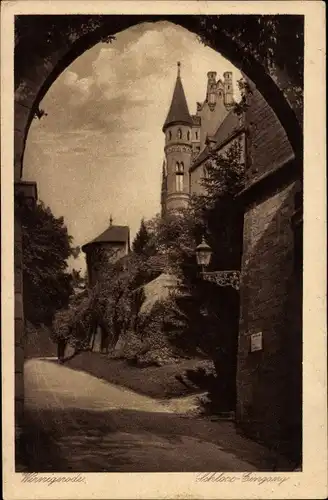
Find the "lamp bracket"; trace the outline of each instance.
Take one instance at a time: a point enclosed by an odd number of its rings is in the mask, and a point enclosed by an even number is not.
[[[238,290],[240,286],[240,271],[234,270],[228,270],[224,271],[202,272],[201,274],[203,279],[210,282],[214,283],[219,286],[223,287],[226,286],[230,286]]]

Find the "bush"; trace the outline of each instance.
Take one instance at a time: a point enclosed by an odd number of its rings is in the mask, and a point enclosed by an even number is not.
[[[55,315],[52,326],[52,331],[51,335],[53,342],[58,343],[60,353],[58,357],[64,357],[65,346],[69,344],[75,353],[88,348],[90,344],[90,339],[95,327],[96,316],[95,299],[95,294],[94,290],[89,290],[72,296],[68,308],[58,311]]]
[[[109,353],[110,358],[124,358],[130,360],[130,362],[140,367],[151,366],[161,366],[165,364],[178,362],[182,355],[172,346],[167,337],[165,331],[165,322],[170,309],[170,300],[163,300],[155,303],[151,310],[142,313],[138,312],[138,320],[134,321],[135,329],[127,332],[121,336],[116,348]]]
[[[140,367],[159,366],[163,366],[168,364],[177,363],[182,359],[176,355],[169,347],[161,347],[163,348],[150,349],[144,354],[141,353],[136,355],[134,359],[136,365]]]

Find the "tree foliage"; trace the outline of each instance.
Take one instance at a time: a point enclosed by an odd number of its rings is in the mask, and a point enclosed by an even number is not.
[[[197,266],[195,250],[203,234],[212,249],[213,253],[209,270],[240,270],[242,246],[243,212],[235,197],[244,188],[244,165],[241,146],[236,140],[223,152],[212,151],[205,165],[206,174],[203,180],[203,193],[192,198],[189,208],[160,220],[156,223],[158,244],[168,252],[173,266],[178,269],[182,286],[179,292],[173,294],[165,312],[165,331],[168,338],[173,345],[190,354],[202,354],[213,360],[216,370],[218,382],[218,393],[221,399],[221,409],[231,409],[234,403],[235,393],[234,371],[236,367],[236,353],[239,311],[239,296],[237,290],[230,288],[222,288],[201,278]]]
[[[151,235],[150,235],[145,222],[143,218],[141,221],[140,227],[138,231],[132,244],[132,249],[135,254],[147,257],[154,254],[155,252],[153,241],[151,241]]]
[[[43,323],[49,325],[56,311],[66,306],[72,291],[72,279],[67,267],[67,259],[73,254],[72,240],[67,231],[63,217],[56,218],[48,207],[41,202],[34,207],[21,208],[23,256],[24,310],[26,319],[36,325]]]
[[[202,180],[203,193],[192,197],[188,208],[182,209],[178,212],[168,213],[165,217],[157,216],[146,222],[148,229],[151,244],[155,247],[157,253],[167,254],[172,268],[188,283],[193,283],[198,273],[195,254],[196,246],[200,243],[202,236],[206,236],[207,241],[212,248],[213,254],[209,269],[217,270],[224,269],[240,269],[243,217],[242,209],[236,200],[236,194],[243,189],[245,181],[245,168],[242,147],[240,142],[236,140],[230,144],[224,152],[212,151],[205,165],[206,174]]]
[[[246,58],[249,54],[262,63],[267,70],[273,70],[277,65],[281,68],[285,68],[293,81],[302,87],[303,78],[304,46],[304,17],[301,15],[249,15],[245,16],[235,15],[221,15],[211,16],[202,16],[201,23],[202,27],[201,40],[210,46],[211,40],[217,32],[222,31],[230,37],[244,53]]]
[[[76,353],[89,347],[92,333],[96,326],[98,318],[98,311],[96,307],[96,297],[95,290],[92,289],[71,295],[68,306],[56,312],[52,325],[52,340],[58,344],[64,341],[64,345],[68,344],[74,348]],[[63,351],[60,357],[63,357],[64,353]]]
[[[53,323],[53,333],[55,342],[62,339],[75,348],[76,353],[83,349],[87,349],[91,347],[98,326],[102,329],[104,342],[102,347],[107,350],[114,348],[118,340],[131,327],[134,316],[134,301],[132,295],[138,284],[138,274],[142,266],[142,258],[133,254],[116,262],[111,262],[108,258],[108,253],[101,248],[97,248],[98,265],[102,267],[102,272],[98,273],[96,284],[82,292],[72,295],[67,308],[58,312]]]
[[[84,289],[86,284],[86,282],[85,277],[81,275],[81,270],[77,270],[73,268],[71,273],[72,283],[73,287],[75,287],[79,289]]]
[[[97,282],[84,298],[82,293],[71,300],[68,310],[59,314],[57,323],[66,322],[66,326],[62,329],[70,344],[80,348],[90,346],[97,325],[101,326],[106,340],[104,347],[110,349],[114,347],[120,337],[131,331],[140,338],[142,344],[152,345],[151,338],[167,338],[171,345],[188,353],[200,353],[210,357],[222,373],[222,357],[227,356],[226,349],[231,353],[233,340],[236,336],[238,313],[238,293],[234,290],[220,289],[215,285],[200,279],[195,256],[195,249],[204,233],[213,250],[212,269],[239,269],[241,252],[243,215],[234,197],[244,187],[244,168],[240,145],[238,140],[229,146],[224,153],[212,152],[206,164],[206,175],[203,181],[204,193],[193,198],[188,208],[174,213],[168,213],[165,217],[157,216],[147,221],[142,221],[133,252],[117,261],[109,259],[108,252],[97,246]],[[140,313],[145,297],[141,286],[152,279],[151,261],[154,254],[166,256],[171,270],[180,280],[182,293],[175,294],[149,311]],[[55,330],[60,331],[55,323]]]

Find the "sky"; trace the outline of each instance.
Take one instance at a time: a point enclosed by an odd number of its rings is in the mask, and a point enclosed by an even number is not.
[[[232,64],[216,52],[200,43],[196,36],[183,28],[167,22],[141,24],[119,33],[112,44],[101,43],[88,50],[77,59],[61,74],[48,91],[40,105],[48,114],[40,120],[34,118],[28,135],[24,161],[24,179],[37,181],[39,199],[51,208],[55,216],[63,216],[69,232],[74,238],[73,244],[80,246],[96,237],[108,227],[111,213],[114,224],[129,225],[132,241],[143,217],[147,219],[160,212],[160,196],[162,165],[164,156],[164,136],[162,129],[170,104],[177,74],[177,61],[181,61],[181,75],[190,113],[196,113],[196,101],[201,102],[205,99],[207,71],[217,71],[219,78],[226,71],[232,71],[234,85],[242,75]],[[85,258],[82,252],[77,260],[70,262],[70,267],[85,270]]]

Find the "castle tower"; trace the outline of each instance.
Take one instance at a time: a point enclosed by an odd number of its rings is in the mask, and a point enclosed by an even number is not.
[[[227,106],[231,106],[234,102],[233,93],[233,89],[232,72],[228,71],[223,73],[224,81],[224,89],[225,105]]]
[[[199,134],[197,130],[197,134],[200,138],[199,145],[193,144],[193,148],[195,152],[199,150],[202,151],[206,146],[206,138],[214,136],[214,135],[217,130],[219,125],[224,119],[228,113],[230,108],[227,104],[228,100],[232,105],[232,72],[225,72],[226,77],[224,81],[217,79],[217,72],[213,71],[209,71],[207,74],[207,81],[206,96],[203,103],[197,103],[197,111],[196,115],[200,121]],[[226,91],[228,93],[226,102]],[[196,129],[194,131],[196,135]]]
[[[165,134],[165,141],[166,175],[165,183],[166,187],[166,200],[162,200],[162,212],[167,212],[177,210],[188,206],[189,198],[189,169],[191,164],[192,150],[192,133],[193,121],[190,115],[180,75],[180,63],[178,63],[178,72],[170,108],[167,117],[163,126],[163,131]],[[163,208],[163,201],[166,206]]]
[[[162,169],[162,174],[161,193],[161,213],[162,217],[164,217],[166,212],[166,208],[167,190],[167,173],[166,162],[164,158]]]
[[[206,98],[207,102],[211,105],[211,104],[215,105],[217,100],[217,84],[216,79],[217,73],[213,71],[211,71],[207,73],[207,80],[208,78],[207,85],[207,89]]]

